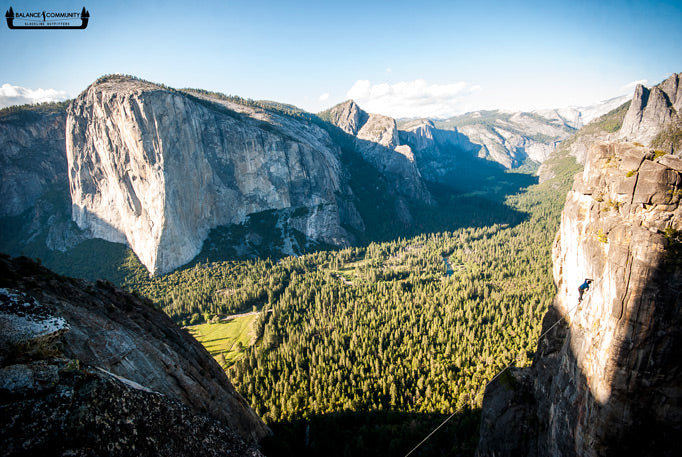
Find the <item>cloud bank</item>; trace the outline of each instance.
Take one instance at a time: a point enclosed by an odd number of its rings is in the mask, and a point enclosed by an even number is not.
[[[67,99],[69,95],[64,91],[60,91],[53,89],[31,89],[12,85],[5,83],[0,88],[0,108],[16,105],[60,101]]]
[[[419,117],[442,118],[460,114],[464,108],[463,100],[467,98],[473,93],[482,90],[480,86],[459,82],[448,84],[430,84],[421,78],[417,80],[392,84],[385,83],[373,84],[368,80],[358,80],[346,93],[347,98],[353,99],[366,111],[383,114],[397,118],[406,117]]]

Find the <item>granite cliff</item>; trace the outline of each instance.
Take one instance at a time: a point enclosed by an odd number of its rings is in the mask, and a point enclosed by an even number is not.
[[[552,329],[538,344],[536,356],[530,368],[513,370],[487,387],[483,404],[479,456],[513,456],[678,455],[673,445],[682,431],[682,361],[679,348],[682,343],[682,206],[682,158],[630,143],[595,143],[587,155],[584,172],[576,176],[573,188],[568,194],[553,252],[556,297],[543,322],[543,332]],[[586,277],[595,280],[584,300],[579,304],[577,287]]]
[[[619,131],[618,138],[629,141],[636,141],[650,147],[673,153],[682,151],[682,89],[681,74],[673,74],[663,82],[651,88],[640,85],[637,86],[629,108],[623,120],[622,126]]]
[[[396,121],[390,117],[365,112],[352,100],[348,100],[319,115],[328,121],[356,139],[356,147],[363,157],[385,176],[396,193],[401,196],[427,203],[433,201],[423,181],[412,150],[408,145],[401,143]]]
[[[59,276],[25,258],[10,259],[3,255],[0,260],[0,434],[5,455],[260,455],[255,443],[269,431],[234,388],[222,370],[200,344],[149,303],[103,282],[92,283]]]
[[[337,245],[349,245],[353,238],[342,225],[362,230],[362,221],[352,202],[353,195],[345,179],[338,148],[324,130],[310,123],[262,109],[203,94],[170,90],[151,83],[120,76],[100,78],[69,105],[66,123],[66,151],[74,222],[91,236],[129,245],[151,273],[165,273],[196,257],[210,229],[218,226],[243,222],[248,214],[269,210],[302,208],[289,223],[311,239]]]
[[[679,153],[682,149],[682,115],[680,114],[682,106],[682,89],[680,85],[680,74],[673,74],[665,80],[652,88],[648,88],[640,84],[636,88],[632,97],[610,111],[596,118],[557,147],[557,156],[573,156],[579,164],[585,163],[586,156],[592,144],[598,141],[627,141],[639,143],[652,148],[670,153]],[[543,163],[538,172],[541,182],[553,176],[552,159]]]
[[[0,196],[0,218],[3,235],[0,239],[0,251],[17,253],[32,250],[31,247],[41,244],[51,250],[64,251],[83,240],[83,235],[71,221],[71,210],[68,195],[67,165],[65,151],[66,102],[5,110],[0,117]]]

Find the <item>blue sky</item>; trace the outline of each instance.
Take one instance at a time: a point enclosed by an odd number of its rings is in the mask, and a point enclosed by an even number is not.
[[[682,1],[492,1],[309,1],[266,0],[201,2],[87,1],[23,1],[4,1],[3,13],[11,6],[16,10],[89,10],[91,17],[87,30],[10,30],[4,23],[0,28],[0,103],[12,90],[36,99],[36,89],[43,89],[42,97],[74,97],[101,75],[119,72],[180,88],[196,87],[257,99],[270,99],[293,104],[316,112],[352,96],[371,111],[397,116],[445,116],[478,109],[531,109],[586,105],[632,91],[634,81],[645,81],[652,86],[682,67]]]

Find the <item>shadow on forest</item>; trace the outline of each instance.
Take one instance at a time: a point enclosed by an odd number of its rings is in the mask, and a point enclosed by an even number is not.
[[[344,160],[352,171],[351,184],[355,197],[354,204],[363,219],[366,228],[365,232],[359,232],[348,226],[344,226],[356,239],[355,245],[363,246],[373,242],[383,242],[425,234],[456,230],[462,228],[491,226],[497,224],[515,226],[528,218],[528,214],[513,208],[506,203],[507,197],[518,193],[529,186],[537,183],[537,177],[523,173],[509,172],[498,164],[462,153],[457,169],[441,177],[439,182],[426,182],[428,189],[434,200],[432,205],[415,201],[406,201],[411,217],[411,223],[401,223],[396,208],[397,199],[403,199],[388,188],[392,186],[370,165],[354,152],[347,152]],[[207,261],[286,257],[283,240],[279,238],[280,229],[275,228],[278,220],[277,212],[272,210],[252,215],[244,225],[220,226],[212,230],[196,258],[184,267]],[[336,247],[323,243],[309,244],[305,251],[328,250]],[[289,229],[293,234],[305,238],[303,234]]]
[[[427,414],[390,411],[375,411],[371,412],[340,412],[313,416],[306,420],[300,420],[270,424],[274,434],[263,441],[263,453],[269,457],[312,456],[340,457],[345,456],[404,456],[449,416],[441,414]],[[456,415],[411,455],[418,456],[473,456],[477,444],[480,415],[480,409],[462,411]]]

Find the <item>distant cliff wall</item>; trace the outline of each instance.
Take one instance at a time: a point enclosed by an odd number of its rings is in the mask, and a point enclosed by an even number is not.
[[[412,150],[408,145],[402,144],[396,122],[393,118],[377,114],[366,113],[352,99],[330,109],[322,115],[340,129],[356,138],[356,147],[365,159],[375,167],[381,174],[385,176],[394,191],[400,196],[428,203],[433,200],[423,181]]]
[[[128,244],[152,273],[165,273],[187,262],[197,255],[209,230],[216,226],[242,222],[248,214],[266,210],[303,207],[310,210],[291,225],[301,229],[308,238],[338,245],[347,245],[353,240],[341,225],[346,224],[362,229],[362,222],[352,203],[352,195],[339,161],[339,150],[325,131],[311,124],[256,108],[165,89],[153,84],[124,77],[112,76],[96,82],[80,95],[70,106],[66,123],[66,147],[74,221],[92,236]]]
[[[0,117],[0,143],[3,149],[0,158],[0,216],[16,216],[35,204],[40,197],[53,185],[67,186],[65,143],[65,130],[66,114],[64,109],[44,111],[37,109],[26,108]]]
[[[652,150],[627,143],[596,143],[588,154],[584,172],[577,176],[572,190],[568,194],[553,254],[557,295],[543,322],[543,332],[561,318],[565,319],[538,343],[537,353],[531,368],[511,370],[511,379],[504,383],[496,381],[487,388],[484,400],[478,456],[524,456],[675,455],[680,451],[672,447],[682,430],[682,309],[682,158],[670,155],[656,156]],[[595,280],[582,303],[578,303],[578,286],[587,277]]]

